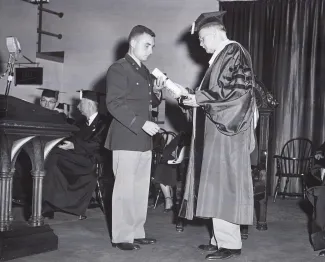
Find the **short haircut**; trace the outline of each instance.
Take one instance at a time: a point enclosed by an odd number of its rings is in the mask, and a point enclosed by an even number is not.
[[[204,28],[213,28],[213,27],[218,29],[219,30],[226,32],[226,29],[224,25],[220,23],[216,22],[212,22],[202,26],[199,30],[203,29]]]
[[[138,25],[134,27],[133,27],[130,33],[128,39],[129,44],[130,42],[133,38],[143,34],[145,33],[153,37],[155,37],[155,33],[150,29],[142,25]]]

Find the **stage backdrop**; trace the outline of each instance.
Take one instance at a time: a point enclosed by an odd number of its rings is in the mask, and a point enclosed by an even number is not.
[[[64,17],[61,19],[54,15],[43,13],[43,30],[63,35],[62,40],[48,36],[43,36],[42,51],[65,51],[61,89],[66,92],[64,96],[60,98],[64,101],[71,101],[78,97],[76,90],[83,89],[105,90],[105,74],[108,67],[116,60],[124,56],[127,49],[126,39],[132,27],[138,24],[146,25],[156,33],[156,45],[153,55],[146,64],[151,70],[157,67],[167,74],[171,79],[185,86],[197,86],[209,59],[201,47],[197,38],[191,36],[189,31],[192,23],[201,12],[207,12],[217,10],[218,2],[214,0],[116,0],[50,0],[50,4],[44,5],[44,7],[59,12],[64,12]],[[8,26],[6,33],[0,32],[0,56],[5,60],[7,55],[3,44],[5,36],[9,34],[18,36],[23,45],[24,49],[30,53],[31,58],[35,58],[37,37],[36,33],[37,23],[37,11],[35,6],[19,0],[12,0],[8,1],[0,1],[0,23],[2,29],[4,24]],[[166,114],[166,125],[168,129],[180,130],[184,129],[184,123],[182,115],[176,106],[167,97]],[[36,93],[31,94],[31,88],[19,86],[10,93],[33,102]],[[0,91],[4,89],[2,81]],[[26,28],[20,31],[19,26]]]
[[[220,2],[220,8],[226,10],[225,22],[230,38],[241,42],[252,54],[256,74],[273,93],[280,104],[273,114],[271,150],[270,160],[272,164],[272,176],[275,172],[275,165],[272,156],[280,153],[285,142],[292,138],[303,137],[311,139],[316,147],[325,141],[325,93],[324,89],[325,77],[325,25],[324,20],[325,0],[262,0],[254,2]],[[301,191],[298,180],[292,179],[292,183],[288,186],[290,191]],[[273,176],[270,181],[272,185],[272,193],[274,188],[275,177]]]

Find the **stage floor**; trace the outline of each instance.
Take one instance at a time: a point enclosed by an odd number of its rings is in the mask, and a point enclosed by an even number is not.
[[[104,217],[99,208],[87,210],[88,219],[79,222],[77,217],[56,212],[55,219],[51,220],[45,219],[50,224],[59,238],[59,250],[14,260],[16,262],[57,262],[137,262],[185,262],[204,261],[205,255],[197,249],[198,244],[209,243],[209,234],[206,224],[200,221],[186,225],[184,232],[180,233],[175,231],[175,226],[172,222],[172,214],[163,212],[163,205],[154,210],[149,209],[146,227],[147,236],[157,238],[157,244],[148,246],[142,246],[141,250],[133,251],[122,251],[112,247]],[[314,252],[309,242],[308,229],[308,218],[306,214],[301,208],[301,203],[297,200],[286,200],[278,199],[276,203],[269,201],[268,218],[268,231],[257,231],[254,226],[249,228],[249,238],[243,242],[242,255],[235,259],[230,259],[226,261],[255,262],[293,262],[324,261],[324,257],[318,257],[318,252]],[[20,211],[15,207],[15,216],[20,217]]]

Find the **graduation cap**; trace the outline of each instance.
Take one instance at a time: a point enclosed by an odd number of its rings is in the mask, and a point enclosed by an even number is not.
[[[191,30],[191,34],[194,34],[195,31],[199,31],[202,27],[211,24],[219,24],[223,25],[223,20],[222,22],[223,15],[227,12],[225,11],[218,11],[214,12],[211,12],[203,13],[197,18],[195,22],[193,22]]]
[[[98,102],[98,104],[100,100],[100,96],[106,95],[105,94],[98,92],[90,90],[78,90],[77,92],[81,93],[80,94],[80,100],[84,98],[91,100],[95,102]]]
[[[44,88],[38,88],[36,89],[43,90],[42,95],[40,96],[44,96],[46,97],[58,99],[59,92],[60,93],[64,93],[57,90],[48,89]]]

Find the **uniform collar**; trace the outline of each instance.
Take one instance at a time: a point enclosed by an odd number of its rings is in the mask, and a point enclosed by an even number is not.
[[[140,66],[139,65],[128,53],[125,55],[125,59],[134,67],[139,69],[140,68],[142,67]]]
[[[146,79],[148,79],[150,75],[150,73],[144,64],[141,63],[141,68],[134,59],[128,54],[126,54],[124,58],[125,58],[125,60],[129,62],[134,70],[138,72],[140,75]]]

